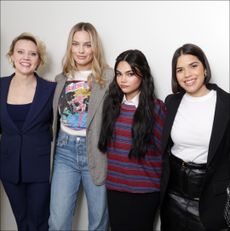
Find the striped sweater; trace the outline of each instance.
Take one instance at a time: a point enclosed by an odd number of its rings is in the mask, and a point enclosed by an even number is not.
[[[113,138],[109,144],[107,149],[108,163],[108,169],[106,183],[107,189],[112,190],[134,193],[145,193],[159,191],[160,189],[160,181],[162,166],[161,140],[162,128],[164,123],[165,113],[165,107],[161,100],[155,99],[155,114],[156,119],[152,137],[146,154],[144,159],[138,160],[134,158],[129,159],[128,155],[131,148],[132,142],[131,128],[132,128],[133,117],[136,110],[135,106],[123,104],[121,105],[120,114],[115,123],[114,134]]]

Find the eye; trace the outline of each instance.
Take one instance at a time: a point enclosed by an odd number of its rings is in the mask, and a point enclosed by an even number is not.
[[[23,51],[22,50],[18,50],[17,53],[19,54],[23,54]]]
[[[121,75],[121,73],[119,72],[117,72],[115,73],[116,77],[120,77]]]
[[[91,44],[86,44],[87,49],[88,48],[91,48]]]
[[[72,46],[77,46],[79,44],[76,42],[72,42]]]
[[[196,64],[192,64],[191,67],[194,68],[198,67],[198,64],[194,63]]]
[[[31,55],[31,56],[36,57],[38,54],[36,52],[32,52]]]
[[[127,75],[128,77],[132,77],[135,76],[134,72],[128,72]]]
[[[176,68],[176,73],[179,73],[183,71],[181,70],[183,69],[179,68],[177,70]]]

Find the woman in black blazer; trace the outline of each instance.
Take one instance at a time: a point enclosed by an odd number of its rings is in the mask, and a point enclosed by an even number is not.
[[[28,231],[44,231],[48,230],[50,187],[49,181],[50,173],[50,152],[52,136],[51,132],[52,118],[52,103],[53,95],[56,84],[45,80],[38,76],[35,71],[44,62],[45,48],[39,40],[31,34],[23,33],[14,39],[8,52],[8,56],[12,62],[15,72],[11,76],[0,78],[1,89],[0,96],[0,103],[1,107],[0,114],[0,129],[1,133],[0,146],[0,172],[1,180],[11,205],[16,221],[19,230]]]
[[[218,231],[227,227],[224,218],[224,205],[226,201],[226,188],[230,181],[230,94],[226,92],[214,84],[210,84],[211,72],[208,61],[203,51],[197,46],[193,44],[186,44],[175,51],[172,61],[172,89],[174,94],[167,96],[165,101],[168,112],[163,133],[163,169],[161,185],[161,230],[166,231],[199,231],[212,230]]]

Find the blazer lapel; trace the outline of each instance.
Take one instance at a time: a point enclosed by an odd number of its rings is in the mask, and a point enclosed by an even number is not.
[[[94,82],[93,83],[92,90],[90,98],[89,106],[90,104],[90,106],[88,110],[87,126],[88,128],[90,124],[97,109],[98,109],[99,105],[102,100],[105,93],[106,87],[101,88],[99,85]]]
[[[162,140],[162,149],[164,153],[167,147],[171,131],[174,120],[179,106],[182,98],[184,96],[181,94],[179,95],[175,95],[175,99],[174,97],[168,104],[166,101],[167,113],[167,114],[164,127],[163,129]]]
[[[58,114],[58,107],[59,99],[63,90],[65,84],[67,79],[64,75],[60,75],[60,76],[57,81],[57,85],[55,90],[53,102],[54,118],[54,119],[58,119],[56,118]]]
[[[8,122],[7,125],[8,127],[18,131],[18,129],[17,127],[11,118],[12,117],[8,114],[7,105],[7,100],[8,94],[10,83],[14,75],[14,74],[7,78],[1,81],[1,105],[0,103],[2,117],[4,117],[6,118],[2,120]]]
[[[35,93],[34,98],[29,111],[28,113],[22,129],[22,131],[24,131],[30,127],[33,122],[33,120],[34,122],[41,112],[43,108],[45,103],[46,103],[48,98],[50,97],[50,93],[49,89],[48,84],[45,84],[45,80],[44,82],[40,77],[36,76],[37,78],[37,84]]]
[[[217,99],[215,112],[213,126],[210,141],[209,151],[208,154],[208,160],[207,164],[209,164],[213,158],[220,143],[224,134],[226,128],[228,124],[230,110],[229,107],[229,102],[225,101],[225,98],[221,96],[221,91],[220,93],[217,89]]]

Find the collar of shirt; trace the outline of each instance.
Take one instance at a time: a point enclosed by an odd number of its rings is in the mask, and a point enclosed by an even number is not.
[[[136,107],[137,108],[139,103],[139,99],[140,91],[137,95],[130,100],[127,100],[125,94],[123,97],[122,103],[126,104],[127,105],[132,105]]]

